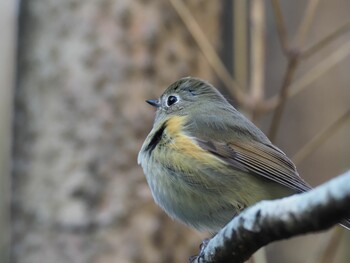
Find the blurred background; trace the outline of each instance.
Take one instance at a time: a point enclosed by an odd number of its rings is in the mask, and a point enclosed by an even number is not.
[[[350,65],[349,0],[322,1],[202,0],[183,1],[115,0],[32,0],[28,1],[0,1],[0,119],[1,123],[0,144],[0,203],[0,262],[51,262],[91,262],[96,263],[127,262],[187,262],[188,257],[197,253],[200,242],[209,233],[199,233],[169,219],[154,203],[142,172],[136,161],[138,152],[153,123],[154,111],[144,100],[157,98],[168,85],[183,76],[195,76],[208,80],[220,89],[232,103],[249,117],[284,151],[296,162],[300,175],[314,187],[350,169]],[[266,254],[268,263],[330,262],[345,263],[349,259],[350,232],[340,230],[335,234],[334,229],[324,233],[299,237],[269,245]]]

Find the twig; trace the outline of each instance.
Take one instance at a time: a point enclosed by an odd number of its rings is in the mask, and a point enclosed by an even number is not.
[[[295,164],[298,164],[313,152],[319,147],[327,140],[331,138],[331,136],[343,126],[350,117],[350,109],[347,111],[339,118],[325,129],[312,138],[308,143],[295,154],[292,158]]]
[[[229,262],[241,263],[248,259],[255,251],[271,242],[292,237],[297,235],[309,233],[328,229],[335,224],[350,215],[350,210],[348,209],[350,202],[350,171],[306,193],[292,196],[278,200],[261,202],[245,210],[230,222],[210,240],[199,256],[196,257],[192,262],[202,263]]]
[[[178,14],[179,15],[197,43],[203,54],[213,69],[218,75],[226,86],[227,86],[229,91],[233,93],[233,97],[236,99],[239,104],[244,105],[245,96],[244,95],[238,84],[232,77],[222,62],[218,55],[201,29],[199,25],[192,15],[191,13],[182,0],[169,0]]]
[[[248,59],[249,45],[248,31],[249,26],[247,16],[248,18],[249,2],[247,1],[233,1],[232,6],[233,20],[232,18],[233,28],[233,54],[234,76],[237,81],[242,89],[246,92],[247,85],[249,72],[248,71],[248,67],[249,63]]]
[[[251,86],[250,90],[252,103],[259,103],[263,100],[264,96],[264,82],[265,44],[265,15],[264,4],[263,0],[255,0],[251,2],[251,12],[250,10],[251,27]]]
[[[306,35],[310,28],[316,10],[319,2],[319,0],[310,1],[304,14],[302,22],[298,28],[297,39],[297,48],[290,48],[283,51],[287,57],[288,61],[288,65],[285,76],[279,96],[279,103],[275,110],[271,124],[269,132],[269,136],[272,141],[274,141],[278,130],[281,119],[285,106],[286,101],[288,97],[288,90],[292,80],[294,74],[296,70],[300,60],[300,55],[299,48],[303,41]],[[275,12],[279,27],[284,24],[280,17],[278,16],[282,16],[279,3],[277,0],[273,0]],[[281,41],[287,41],[287,37],[282,35],[287,33],[279,30],[279,34]],[[284,48],[288,48],[288,44],[284,43]],[[283,26],[283,27],[285,31],[285,27]]]
[[[313,20],[315,15],[315,13],[319,4],[320,0],[309,0],[307,5],[306,10],[301,23],[298,29],[296,36],[295,46],[300,47],[304,44],[305,38],[309,31]]]
[[[333,53],[328,56],[307,72],[300,78],[290,85],[289,92],[288,91],[287,97],[290,98],[298,94],[305,89],[309,85],[332,68],[350,55],[350,42],[344,44],[340,47],[336,49]],[[279,102],[279,95],[275,95],[266,101],[262,106],[261,111],[267,112],[273,110],[278,106]]]
[[[335,31],[330,34],[312,46],[308,48],[301,52],[301,57],[302,59],[306,59],[308,58],[317,52],[321,49],[340,36],[350,29],[350,21],[349,21],[343,25]]]
[[[271,0],[272,7],[274,12],[274,16],[276,20],[276,24],[278,33],[278,35],[282,50],[287,57],[289,54],[289,46],[288,37],[282,12],[279,0]]]
[[[280,122],[286,102],[288,94],[288,89],[291,83],[299,61],[297,56],[295,56],[295,57],[290,60],[289,60],[286,72],[284,78],[281,90],[278,99],[279,103],[274,112],[269,132],[269,137],[272,142],[274,142],[276,137]]]
[[[272,121],[270,126],[269,135],[271,141],[274,141],[276,136],[279,125],[283,112],[287,97],[288,89],[298,64],[298,58],[297,53],[292,52],[289,47],[288,37],[285,25],[279,0],[271,0],[273,9],[275,15],[278,34],[282,49],[288,60],[288,64],[279,95],[279,103],[275,110]]]

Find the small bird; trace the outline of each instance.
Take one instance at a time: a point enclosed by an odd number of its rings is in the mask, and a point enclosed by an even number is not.
[[[168,87],[159,99],[145,101],[157,108],[153,127],[142,146],[138,156],[138,162],[142,167],[155,201],[169,216],[189,226],[201,231],[217,232],[242,210],[262,200],[276,199],[310,190],[310,186],[299,176],[295,166],[285,153],[271,143],[264,133],[232,106],[221,94],[217,89],[207,82],[197,78],[185,77],[175,82]],[[348,221],[345,225],[350,226]]]

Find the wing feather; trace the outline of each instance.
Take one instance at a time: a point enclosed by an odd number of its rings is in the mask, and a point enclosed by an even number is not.
[[[272,145],[255,142],[246,141],[244,142],[233,142],[227,143],[210,141],[206,141],[196,138],[198,145],[205,150],[210,152],[227,163],[235,168],[258,176],[262,176],[270,180],[274,181],[298,192],[303,192],[312,188],[304,181],[299,176],[294,165],[283,152],[276,147]]]

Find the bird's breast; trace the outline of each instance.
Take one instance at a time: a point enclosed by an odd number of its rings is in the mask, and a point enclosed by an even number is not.
[[[163,164],[169,163],[176,166],[181,166],[180,162],[184,162],[183,169],[184,169],[189,160],[195,161],[201,163],[215,166],[221,162],[218,158],[214,156],[207,151],[200,147],[194,137],[189,134],[187,127],[188,123],[190,123],[186,116],[173,116],[165,121],[150,133],[149,137],[146,141],[146,144],[144,148],[145,153],[152,159]]]

